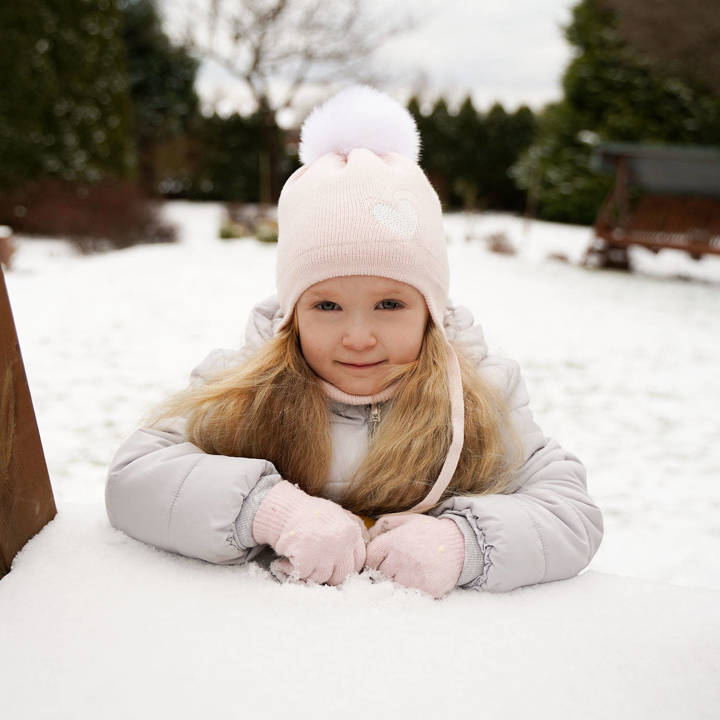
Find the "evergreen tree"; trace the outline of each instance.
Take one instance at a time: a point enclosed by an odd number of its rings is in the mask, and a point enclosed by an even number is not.
[[[538,138],[513,171],[521,185],[529,190],[539,218],[588,224],[593,222],[604,197],[612,185],[612,177],[589,170],[589,160],[593,145],[599,141],[618,141],[683,144],[720,144],[720,96],[688,80],[677,77],[628,46],[618,33],[616,14],[599,0],[582,0],[574,9],[571,23],[566,30],[566,38],[578,50],[563,77],[563,101],[547,106],[540,119]]]
[[[118,0],[123,17],[123,38],[127,49],[129,89],[133,105],[134,130],[139,166],[139,179],[146,192],[154,194],[163,178],[158,173],[158,154],[162,145],[176,142],[178,137],[190,130],[198,112],[198,99],[194,86],[198,63],[184,48],[172,44],[163,29],[154,0]]]
[[[567,39],[580,52],[566,70],[563,80],[564,97],[578,117],[578,124],[597,133],[602,137],[615,140],[687,144],[711,144],[720,142],[720,96],[668,72],[639,54],[622,40],[617,28],[617,15],[597,0],[584,0],[573,10],[573,20],[566,32]],[[678,22],[682,24],[682,11],[678,11]]]
[[[451,206],[455,204],[452,192],[452,181],[456,164],[454,156],[453,143],[455,139],[454,124],[445,99],[440,97],[435,103],[427,119],[424,130],[426,134],[423,138],[425,148],[424,161],[424,166],[432,183],[435,187],[442,202],[446,206]]]
[[[3,78],[3,95],[0,107],[0,187],[15,188],[30,180],[49,178],[71,181],[95,181],[103,177],[126,178],[134,171],[134,150],[131,138],[131,106],[128,92],[125,51],[120,34],[121,18],[114,0],[91,2],[84,0],[26,0],[20,3],[6,2],[0,4],[0,27],[3,31],[0,46],[0,74]]]
[[[501,104],[495,103],[488,112],[484,120],[488,140],[485,155],[483,159],[485,168],[485,191],[489,199],[489,203],[495,207],[502,206],[502,201],[514,188],[513,182],[508,175],[508,170],[511,164],[510,159],[514,150],[509,145],[510,139],[508,135],[509,122],[509,115]]]
[[[590,153],[597,136],[581,129],[576,115],[566,101],[547,105],[539,115],[537,138],[511,171],[516,178],[519,186],[527,189],[530,214],[547,220],[591,224],[614,179],[606,174],[593,172],[590,168]]]
[[[486,170],[485,161],[488,141],[486,128],[482,118],[474,107],[471,98],[467,95],[454,120],[454,142],[451,148],[453,160],[453,187],[462,207],[475,210],[486,193]]]
[[[260,202],[261,140],[266,129],[261,114],[257,112],[247,118],[237,114],[225,118],[215,115],[199,119],[194,136],[196,143],[193,168],[188,179],[184,184],[182,192],[184,196],[202,199],[241,202]],[[287,176],[291,170],[291,159],[286,156],[279,169]],[[276,125],[274,141],[280,148],[283,144],[282,133]]]
[[[468,95],[456,114],[451,114],[444,99],[439,99],[428,116],[421,115],[417,99],[411,99],[408,108],[415,119],[425,147],[421,162],[446,207],[475,209],[484,208],[519,210],[524,206],[525,193],[518,188],[509,170],[534,139],[536,122],[531,110],[525,106],[512,115],[496,103],[485,116],[478,112]]]
[[[538,125],[536,116],[528,106],[520,106],[515,112],[507,116],[506,143],[507,152],[503,163],[504,181],[501,186],[502,192],[498,202],[501,207],[518,211],[524,210],[527,202],[527,194],[518,184],[512,169],[518,160],[536,138]]]
[[[618,31],[626,43],[661,71],[698,83],[720,94],[720,26],[717,0],[685,0],[681,5],[675,0],[600,0],[601,5],[615,11]]]

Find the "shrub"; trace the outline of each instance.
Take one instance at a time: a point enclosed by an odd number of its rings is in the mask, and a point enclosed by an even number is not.
[[[227,217],[221,229],[221,237],[227,238],[254,235],[259,242],[277,243],[278,236],[277,207],[260,204],[248,204],[232,203],[226,206]]]
[[[160,219],[157,207],[146,198],[135,184],[124,181],[107,181],[90,184],[77,184],[54,180],[44,180],[27,184],[21,190],[0,195],[0,223],[12,226],[16,232],[64,236],[71,240],[83,254],[110,248],[123,248],[142,243],[175,242],[176,237],[175,228],[164,223]]]

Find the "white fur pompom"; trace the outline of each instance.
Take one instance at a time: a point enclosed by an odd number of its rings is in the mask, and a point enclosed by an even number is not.
[[[413,117],[402,105],[389,96],[367,85],[356,85],[343,90],[312,111],[302,126],[299,153],[301,164],[308,164],[325,154],[332,152],[344,154],[355,148],[365,148],[379,154],[390,152],[401,153],[417,163],[419,157],[420,139]]]

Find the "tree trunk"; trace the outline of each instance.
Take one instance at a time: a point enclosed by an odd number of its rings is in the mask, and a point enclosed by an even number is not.
[[[281,154],[278,139],[278,130],[274,112],[264,98],[260,103],[260,110],[262,122],[262,146],[259,153],[259,166],[260,186],[259,198],[262,205],[273,204],[277,202],[280,192],[279,181]]]

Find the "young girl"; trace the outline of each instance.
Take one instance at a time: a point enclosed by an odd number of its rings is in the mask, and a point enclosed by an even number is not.
[[[133,433],[112,461],[105,491],[110,523],[137,539],[171,551],[217,563],[241,563],[270,547],[276,557],[271,566],[275,576],[336,585],[367,567],[399,583],[441,597],[456,586],[497,591],[574,576],[590,562],[602,538],[602,517],[586,490],[585,469],[578,459],[541,433],[530,412],[527,393],[517,363],[488,353],[481,331],[467,310],[448,304],[448,266],[440,202],[418,164],[419,140],[411,115],[394,100],[364,85],[341,92],[311,114],[303,126],[300,155],[303,165],[286,182],[278,204],[277,295],[254,307],[241,351],[214,351],[193,373],[191,387],[170,399],[148,426]]]

